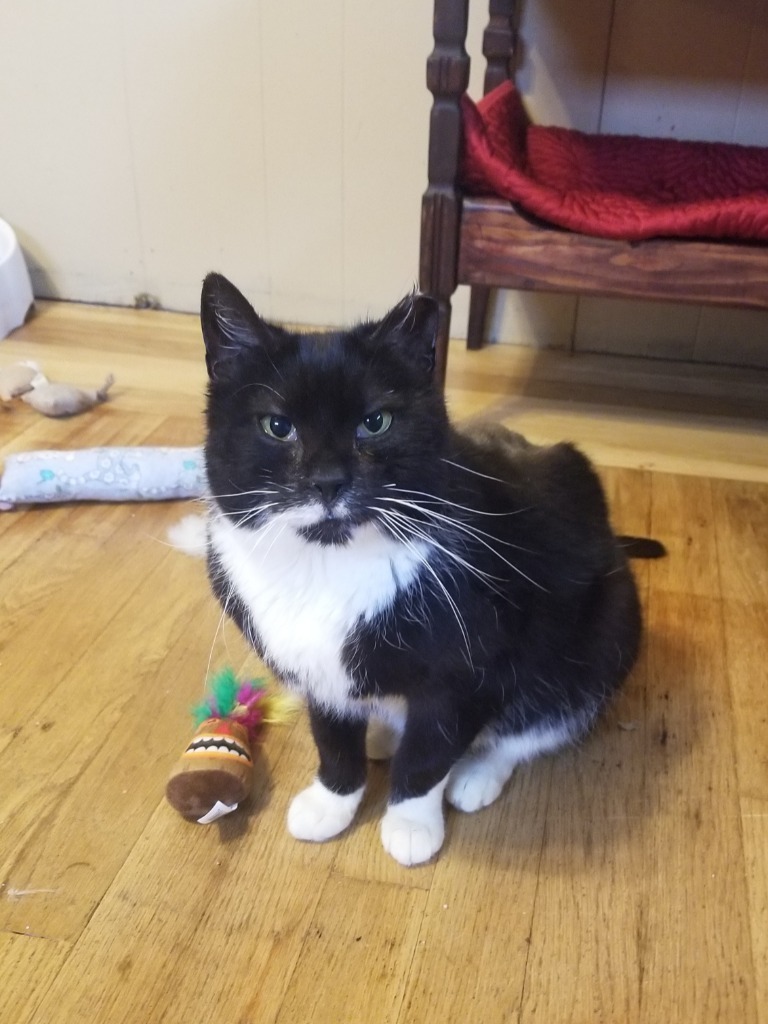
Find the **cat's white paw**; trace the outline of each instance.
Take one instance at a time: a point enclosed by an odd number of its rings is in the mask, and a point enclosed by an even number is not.
[[[368,724],[366,736],[366,753],[368,758],[375,761],[390,759],[396,751],[400,741],[400,733],[390,724],[372,717]]]
[[[298,840],[320,842],[330,839],[345,830],[352,822],[364,792],[364,786],[352,794],[342,795],[333,792],[316,779],[311,786],[299,793],[292,801],[288,810],[287,823],[289,832]]]
[[[442,803],[446,778],[424,796],[408,799],[389,806],[381,824],[381,838],[385,850],[403,866],[411,866],[423,863],[432,858],[442,847],[444,839],[444,819]]]
[[[444,839],[444,824],[442,812],[433,818],[428,820],[411,817],[399,811],[399,804],[389,808],[381,824],[382,843],[386,851],[403,866],[411,866],[423,863],[432,858],[441,849]]]
[[[553,752],[572,740],[575,733],[574,722],[565,721],[554,726],[536,726],[524,732],[506,736],[497,740],[493,745],[470,752],[460,759],[450,772],[446,795],[449,802],[456,808],[465,812],[474,812],[493,803],[501,793],[516,766],[542,754]]]
[[[451,771],[446,792],[446,796],[450,804],[457,809],[467,813],[475,812],[493,803],[500,795],[509,776],[492,763],[482,758],[474,758],[470,756],[459,761]]]

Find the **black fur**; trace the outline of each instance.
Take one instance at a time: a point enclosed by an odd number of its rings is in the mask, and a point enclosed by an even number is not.
[[[278,488],[281,507],[297,506],[321,494],[330,518],[305,532],[309,542],[329,546],[347,543],[356,526],[372,521],[394,537],[432,539],[437,551],[420,575],[421,586],[401,594],[385,615],[352,631],[343,653],[352,681],[350,705],[362,697],[400,696],[407,699],[407,726],[392,768],[392,801],[423,794],[441,780],[484,727],[515,734],[539,725],[571,723],[573,738],[587,730],[636,660],[641,628],[639,602],[625,552],[610,529],[602,486],[586,457],[567,443],[541,449],[499,426],[463,433],[449,424],[442,395],[430,377],[437,309],[427,297],[412,296],[381,321],[326,335],[297,335],[262,321],[232,285],[217,275],[209,275],[203,289],[202,320],[210,378],[206,454],[211,489],[222,512],[236,522],[256,526],[271,514],[251,492],[260,487]],[[341,794],[355,791],[365,775],[364,730],[357,713],[348,716],[317,706],[310,697],[311,724],[320,755],[320,777],[327,787]],[[213,553],[209,568],[215,593],[259,652],[266,653],[246,607],[231,592]],[[284,417],[297,427],[299,441],[287,444],[266,435],[259,422],[266,415]],[[393,415],[390,429],[374,438],[355,437],[363,418],[382,408]],[[338,496],[343,497],[350,513],[338,522],[329,515]]]

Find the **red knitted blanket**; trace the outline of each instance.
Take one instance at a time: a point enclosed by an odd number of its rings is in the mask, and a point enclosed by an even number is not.
[[[660,236],[768,240],[768,148],[614,135],[589,135],[574,130],[531,125],[512,82],[504,83],[475,105],[466,95],[463,99],[463,127],[462,184],[473,195],[493,195],[511,200],[533,215],[570,230],[614,239],[637,240]]]

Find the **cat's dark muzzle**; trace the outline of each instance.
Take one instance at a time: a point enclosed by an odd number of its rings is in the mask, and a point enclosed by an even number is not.
[[[330,517],[312,525],[303,527],[298,531],[300,536],[309,542],[318,544],[322,546],[339,546],[348,543],[352,536],[354,525],[349,519],[340,519]]]
[[[324,516],[316,522],[299,528],[296,532],[307,541],[325,546],[341,546],[349,542],[358,528],[371,521],[373,517],[370,511],[359,507],[355,501],[336,502],[332,507],[326,507]]]

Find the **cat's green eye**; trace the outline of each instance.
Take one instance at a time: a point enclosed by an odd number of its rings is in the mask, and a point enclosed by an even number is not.
[[[272,438],[281,441],[293,441],[296,437],[296,429],[290,419],[285,416],[273,414],[262,416],[259,422],[262,428],[267,435]]]
[[[357,431],[358,438],[369,438],[378,436],[386,432],[391,426],[393,417],[390,412],[382,410],[376,410],[366,416],[358,426]]]

